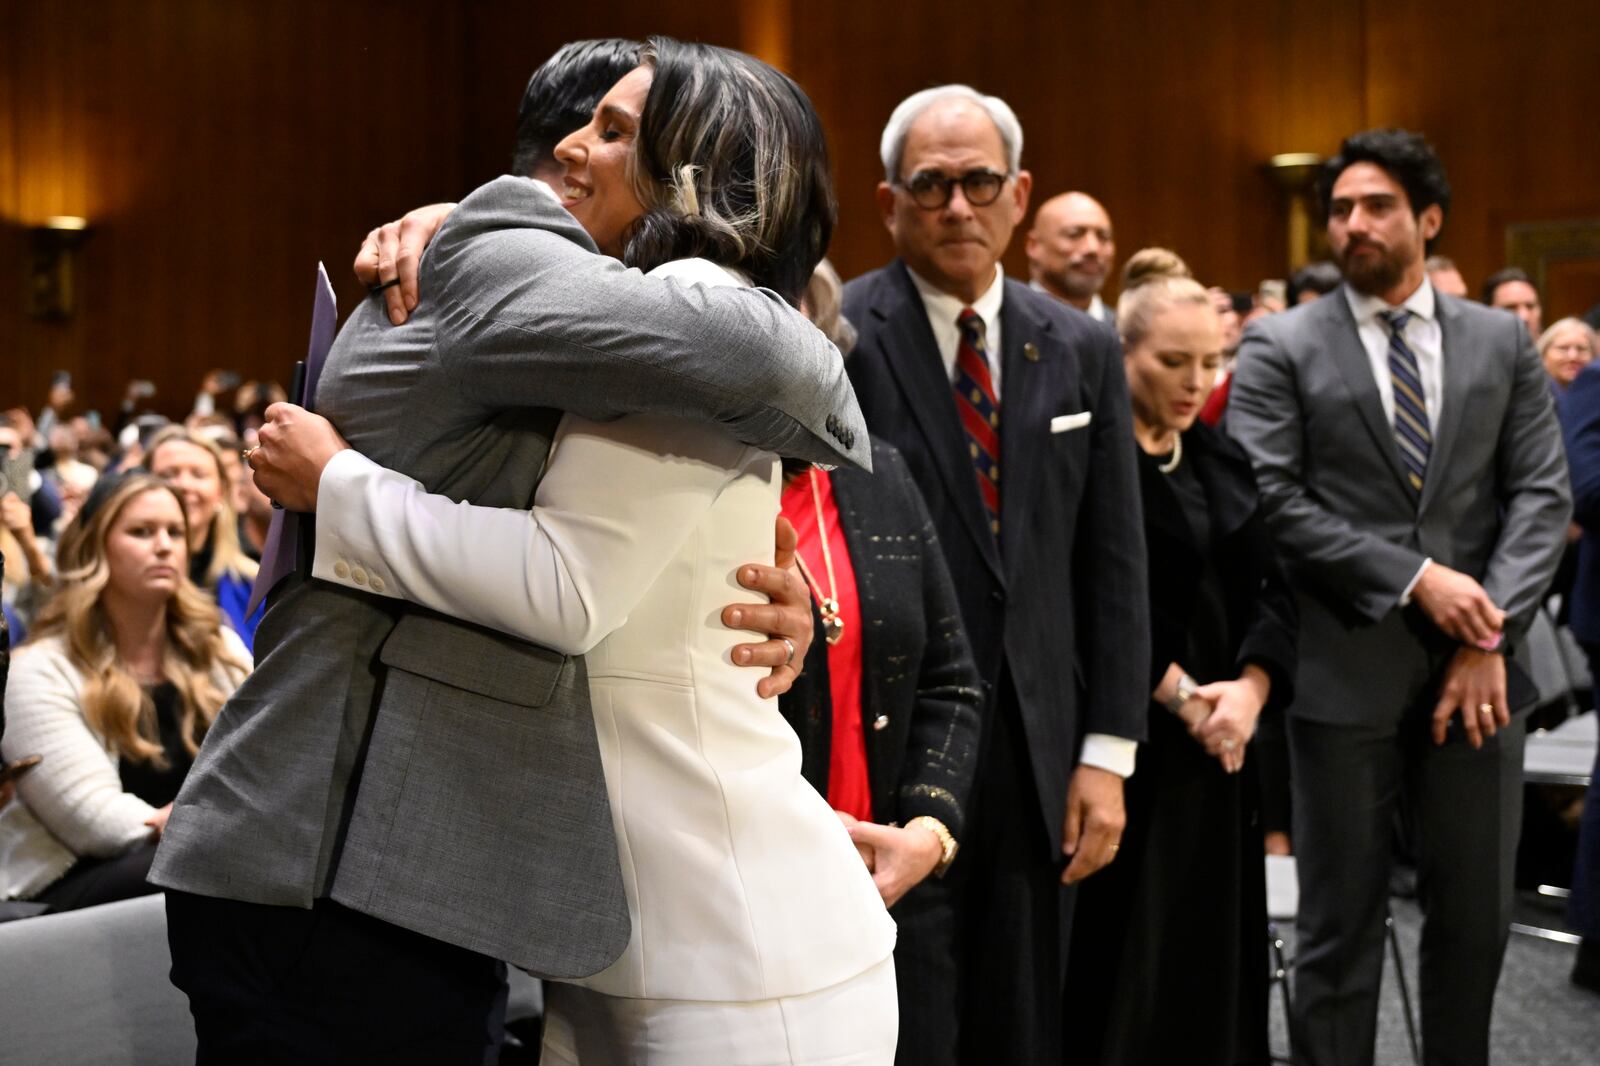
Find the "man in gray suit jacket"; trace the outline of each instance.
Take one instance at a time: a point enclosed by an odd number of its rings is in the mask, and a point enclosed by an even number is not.
[[[204,1062],[277,1061],[479,1061],[493,1041],[491,1009],[507,960],[542,975],[574,978],[603,970],[627,944],[629,925],[582,661],[356,589],[293,577],[276,588],[256,639],[257,669],[218,717],[173,809],[151,877],[167,889],[174,981],[190,995]],[[335,342],[317,392],[319,407],[359,451],[451,497],[494,507],[528,508],[561,411],[598,419],[651,411],[719,423],[741,440],[800,459],[867,465],[868,439],[836,349],[771,291],[683,286],[644,276],[604,256],[542,183],[506,176],[472,193],[452,215],[422,265],[428,296],[401,330],[389,326],[380,296],[357,307]]]
[[[1394,815],[1402,807],[1413,827],[1425,928],[1420,949],[1422,1022],[1426,1062],[1487,1063],[1489,1017],[1508,931],[1513,862],[1520,821],[1523,724],[1507,694],[1506,652],[1522,638],[1557,564],[1571,510],[1559,430],[1537,357],[1514,317],[1435,292],[1424,271],[1425,249],[1442,227],[1450,192],[1437,158],[1420,135],[1377,129],[1348,138],[1321,176],[1329,239],[1347,281],[1341,292],[1253,324],[1241,345],[1227,423],[1250,455],[1300,610],[1300,674],[1288,725],[1294,780],[1294,837],[1301,889],[1292,1036],[1297,1063],[1372,1063]]]

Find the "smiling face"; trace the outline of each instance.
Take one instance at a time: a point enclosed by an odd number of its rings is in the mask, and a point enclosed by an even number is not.
[[[605,254],[620,258],[630,226],[645,212],[633,185],[634,151],[640,120],[653,78],[653,69],[641,65],[622,78],[600,101],[589,124],[564,138],[555,148],[555,157],[566,169],[556,189],[564,207],[575,217]]]
[[[1581,322],[1569,322],[1553,327],[1553,335],[1542,354],[1543,364],[1549,376],[1563,388],[1568,387],[1581,371],[1595,358],[1594,336]]]
[[[940,100],[927,108],[910,126],[903,146],[897,184],[880,183],[876,192],[880,210],[901,257],[913,271],[943,291],[969,303],[977,299],[994,282],[996,267],[1027,207],[1031,177],[1025,170],[1008,178],[994,202],[975,208],[967,199],[959,183],[951,188],[949,201],[941,208],[920,208],[904,186],[920,171],[955,179],[984,168],[1005,175],[1010,167],[1000,134],[989,115],[975,103],[960,98]]]
[[[175,594],[186,571],[188,558],[184,510],[172,492],[164,488],[152,488],[130,498],[107,530],[104,548],[109,575],[106,592],[129,602],[158,603],[165,601]]]
[[[151,456],[149,466],[152,473],[172,484],[182,498],[196,549],[204,544],[223,498],[222,476],[215,456],[205,448],[185,440],[172,440],[161,444]]]
[[[1224,357],[1222,333],[1216,312],[1206,303],[1188,302],[1172,304],[1154,311],[1143,339],[1127,347],[1125,363],[1135,418],[1140,425],[1158,433],[1185,431],[1192,425],[1215,384]]]
[[[1397,306],[1420,284],[1424,274],[1425,244],[1438,233],[1443,221],[1442,209],[1435,203],[1416,215],[1404,189],[1385,169],[1366,161],[1351,164],[1337,178],[1332,189],[1327,227],[1333,254],[1349,284],[1358,292],[1383,297]]]

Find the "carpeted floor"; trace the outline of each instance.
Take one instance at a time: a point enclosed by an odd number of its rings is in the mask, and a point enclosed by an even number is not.
[[[1498,1066],[1593,1066],[1600,1061],[1600,996],[1574,987],[1568,980],[1576,949],[1571,946],[1513,932],[1509,943],[1495,1008],[1492,1032],[1491,1061]],[[1377,1066],[1410,1066],[1412,1060],[1391,959],[1387,960],[1378,1031]],[[1422,917],[1414,904],[1396,899],[1393,910],[1415,1011],[1417,948]],[[1285,1054],[1286,1044],[1281,998],[1274,992],[1272,1008],[1272,1046],[1275,1054]],[[1518,919],[1528,924],[1559,925],[1559,914],[1541,913],[1527,901],[1519,909]],[[1292,958],[1292,928],[1284,935]]]

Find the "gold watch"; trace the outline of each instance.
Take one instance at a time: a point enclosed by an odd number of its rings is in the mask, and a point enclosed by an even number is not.
[[[935,817],[928,815],[920,815],[907,822],[907,827],[920,826],[929,830],[938,838],[941,846],[941,858],[932,872],[937,877],[943,877],[953,862],[959,849],[959,845],[944,823]]]

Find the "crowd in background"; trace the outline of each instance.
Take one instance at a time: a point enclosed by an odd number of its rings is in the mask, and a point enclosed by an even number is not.
[[[791,468],[781,505],[800,533],[800,567],[817,603],[818,640],[782,710],[801,736],[807,776],[849,824],[928,821],[936,842],[857,832],[899,925],[902,1062],[981,1061],[984,1046],[1021,1039],[1029,1061],[1149,1062],[1169,1052],[1193,1061],[1266,1061],[1263,852],[1293,854],[1298,845],[1284,709],[1307,687],[1297,608],[1257,451],[1228,435],[1240,406],[1259,429],[1262,384],[1239,371],[1290,308],[1340,297],[1346,271],[1322,261],[1239,294],[1196,279],[1178,252],[1148,248],[1126,257],[1114,306],[1102,295],[1119,262],[1113,219],[1093,196],[1072,190],[1042,200],[1025,235],[1031,294],[996,270],[1027,205],[1019,125],[1002,102],[967,91],[908,100],[889,122],[881,203],[900,259],[843,287],[824,262],[803,307],[847,355],[874,440],[874,473]],[[82,411],[64,374],[40,404],[24,396],[0,417],[0,528],[5,618],[14,654],[4,719],[6,759],[42,755],[0,814],[3,897],[68,909],[138,894],[174,794],[212,719],[245,672],[259,611],[247,610],[273,507],[240,462],[283,389],[220,370],[206,375],[190,412],[169,423],[149,382],[130,381],[118,412]],[[1081,754],[1056,777],[1037,757],[1035,708],[1054,676],[1022,660],[1020,625],[997,607],[1045,577],[1031,548],[1039,524],[1015,496],[1034,491],[1069,524],[1100,502],[1019,488],[1036,462],[1060,479],[1095,478],[1103,461],[1071,408],[1023,431],[1024,375],[1070,352],[1099,352],[1115,380],[1074,383],[1097,422],[1120,417],[1122,460],[1140,502],[1133,554],[1144,577],[1125,586],[1139,602],[1136,723],[1096,715],[1095,692],[1079,692]],[[1596,357],[1600,308],[1544,326],[1538,290],[1526,273],[1511,267],[1483,280],[1480,303],[1515,314],[1538,356],[1569,437],[1589,418],[1582,372]],[[918,348],[956,384],[949,456],[930,453],[892,395],[905,354]],[[1581,490],[1569,556],[1552,589],[1570,603],[1587,579],[1577,546],[1592,520]],[[1453,263],[1436,255],[1425,261],[1433,292],[1465,298],[1471,290]],[[938,243],[951,213],[976,237],[961,259]],[[957,1002],[961,980],[986,985],[987,1019]],[[1041,608],[1040,627],[1064,626],[1065,597]],[[1050,901],[1062,881],[1082,882],[1073,910]],[[1600,618],[1574,619],[1581,640],[1600,646]],[[1574,977],[1600,992],[1592,954]],[[939,495],[957,470],[970,500]],[[1084,796],[1114,777],[1117,802]],[[1401,205],[1418,219],[1437,201]],[[1061,970],[1061,987],[1029,983]],[[947,407],[948,387],[924,393]]]

